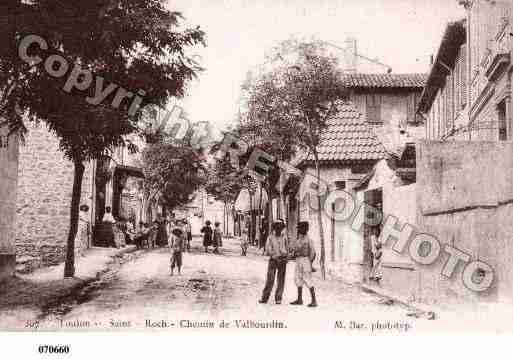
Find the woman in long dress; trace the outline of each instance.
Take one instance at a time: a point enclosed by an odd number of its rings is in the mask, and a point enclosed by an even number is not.
[[[211,223],[208,219],[205,223],[205,226],[201,229],[201,233],[203,233],[203,245],[205,249],[205,252],[208,253],[208,247],[212,245],[212,241],[213,231],[211,227],[210,228]]]
[[[373,231],[371,235],[372,256],[372,267],[370,275],[369,280],[374,281],[379,285],[382,278],[382,269],[383,255],[382,244],[379,239],[377,231]]]
[[[89,207],[84,204],[80,206],[78,228],[76,238],[77,238],[76,245],[76,249],[79,254],[83,249],[88,248],[90,243],[90,235],[91,231],[90,228]]]

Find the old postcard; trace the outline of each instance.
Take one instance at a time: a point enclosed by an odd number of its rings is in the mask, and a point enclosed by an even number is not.
[[[315,1],[127,0],[65,1],[49,0],[0,1],[0,313],[0,332],[76,332],[277,333],[307,332],[355,335],[440,333],[513,332],[513,111],[512,97],[513,1],[506,0],[324,0]],[[68,353],[68,345],[39,345],[39,355]]]

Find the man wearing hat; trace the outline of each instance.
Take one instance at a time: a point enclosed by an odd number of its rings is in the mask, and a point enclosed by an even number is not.
[[[293,305],[303,305],[302,294],[303,285],[310,289],[309,290],[311,295],[311,302],[307,307],[316,307],[317,303],[312,275],[312,262],[316,255],[315,249],[313,243],[308,235],[309,223],[305,221],[298,223],[298,235],[297,240],[292,250],[296,261],[295,276],[295,282],[298,292],[298,297],[296,301],[289,303]]]
[[[281,304],[285,281],[286,268],[287,264],[288,248],[286,241],[286,238],[283,232],[285,225],[281,219],[272,224],[272,232],[267,240],[264,253],[270,257],[269,259],[267,271],[266,283],[259,303],[266,303],[269,299],[274,283],[277,272],[277,286],[275,292],[275,300],[276,304]]]

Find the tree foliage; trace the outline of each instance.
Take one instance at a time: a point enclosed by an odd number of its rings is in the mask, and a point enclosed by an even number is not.
[[[187,82],[194,78],[200,67],[186,52],[187,48],[204,42],[204,33],[199,28],[189,29],[180,27],[181,14],[166,9],[164,0],[104,0],[82,1],[44,0],[4,0],[0,6],[0,23],[2,34],[0,46],[0,116],[6,119],[12,129],[23,128],[23,113],[30,120],[43,122],[58,137],[61,150],[74,163],[75,171],[68,242],[65,276],[74,276],[74,240],[77,230],[81,183],[85,161],[101,157],[116,147],[128,145],[133,152],[136,146],[125,140],[127,134],[136,131],[140,113],[129,117],[129,111],[132,101],[127,97],[114,107],[120,87],[132,93],[132,99],[139,90],[145,91],[141,107],[149,103],[164,106],[171,96],[183,96]],[[34,34],[44,39],[49,49],[34,44],[28,50],[29,55],[41,57],[43,61],[36,65],[25,62],[18,55],[18,48],[22,39],[28,34]],[[91,85],[85,89],[71,88],[70,92],[63,90],[66,81],[72,76],[75,65],[81,69],[92,73]],[[66,59],[69,67],[64,75],[59,77],[51,76],[45,68],[45,60],[51,55],[59,55]],[[110,84],[117,87],[100,104],[90,104],[86,98],[95,96],[99,78],[102,91]]]
[[[208,179],[205,185],[206,190],[215,200],[231,204],[235,202],[240,191],[243,187],[243,182],[241,178],[243,175],[241,171],[236,171],[232,166],[229,160],[226,157],[216,160],[214,164],[209,171]]]
[[[159,194],[161,204],[171,210],[186,204],[190,202],[194,193],[206,182],[207,176],[207,172],[204,158],[193,149],[188,146],[179,146],[171,144],[159,143],[150,146],[143,151],[143,158],[146,190],[152,197]]]
[[[266,62],[257,75],[246,83],[243,89],[245,93],[245,111],[240,122],[241,131],[247,140],[283,161],[287,161],[299,155],[315,164],[317,177],[320,178],[320,165],[317,150],[321,133],[329,120],[338,112],[337,103],[345,97],[346,93],[337,59],[329,55],[321,41],[307,41],[289,40],[281,43],[267,55]],[[325,275],[325,254],[323,225],[321,212],[318,210],[319,232],[321,245],[320,264]],[[321,201],[319,185],[318,201],[319,209]]]

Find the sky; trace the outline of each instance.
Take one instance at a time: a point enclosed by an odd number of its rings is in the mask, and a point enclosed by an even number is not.
[[[189,115],[192,122],[209,121],[218,131],[233,122],[237,113],[240,87],[248,72],[263,62],[265,53],[279,42],[293,36],[297,38],[315,38],[344,47],[344,41],[349,35],[356,38],[359,53],[391,66],[394,73],[428,72],[430,55],[436,53],[447,22],[464,18],[464,10],[455,0],[259,0],[168,0],[169,9],[182,12],[186,19],[185,24],[192,26],[199,25],[207,34],[207,47],[194,49],[194,53],[200,56],[200,63],[205,69],[196,80],[190,84],[187,95],[180,103]]]

